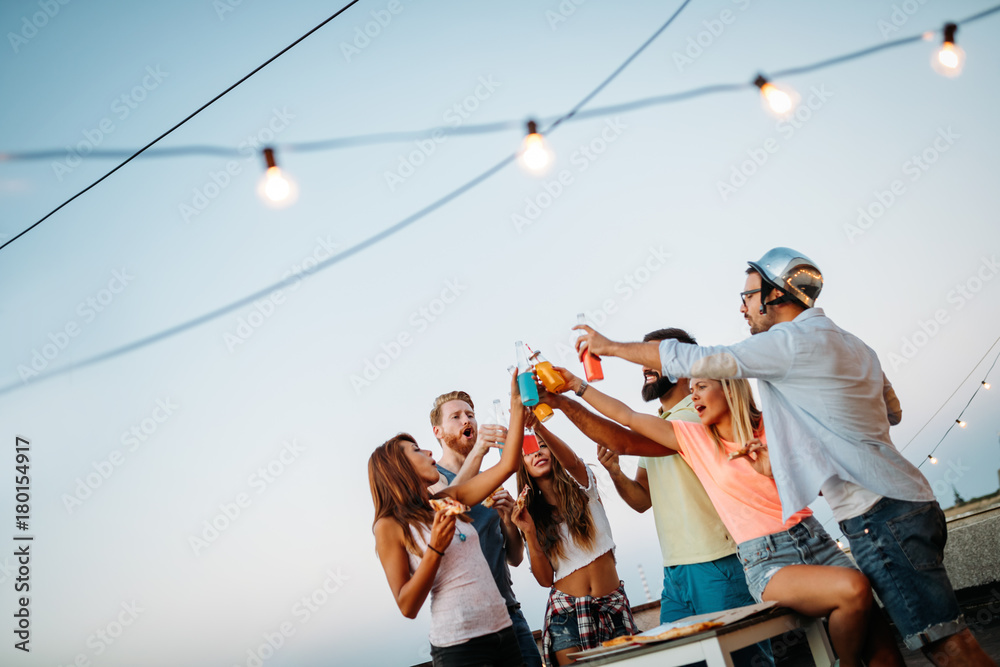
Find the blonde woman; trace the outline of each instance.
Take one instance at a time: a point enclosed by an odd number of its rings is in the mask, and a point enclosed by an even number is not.
[[[700,424],[664,420],[631,410],[627,405],[598,391],[564,369],[559,369],[567,380],[568,387],[603,415],[665,447],[664,455],[680,454],[699,478],[729,532],[736,541],[750,592],[759,602],[772,600],[808,616],[828,618],[829,635],[843,666],[878,665],[904,665],[884,619],[875,607],[868,579],[856,568],[806,508],[783,522],[779,495],[770,471],[763,420],[745,379],[717,380],[691,379],[692,401],[701,418]],[[620,453],[630,454],[628,439],[623,439]]]

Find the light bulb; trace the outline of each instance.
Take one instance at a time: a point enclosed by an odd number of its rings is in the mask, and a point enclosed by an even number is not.
[[[837,546],[842,550],[845,548],[844,545],[840,539],[839,538],[836,542]]]
[[[537,131],[537,124],[533,121],[528,121],[528,133],[525,138],[522,150],[519,158],[522,165],[530,171],[537,173],[544,172],[551,162],[551,153],[547,148],[543,138]]]
[[[293,181],[289,180],[276,164],[273,149],[265,148],[263,152],[267,166],[265,174],[259,183],[257,189],[258,194],[267,205],[274,208],[281,208],[293,204],[297,198],[298,191]]]
[[[765,109],[770,113],[779,117],[786,117],[792,113],[798,101],[798,96],[790,89],[779,87],[769,81],[760,74],[754,82],[760,90]]]
[[[928,459],[931,463],[936,465],[938,463],[938,459],[936,458],[932,455],[928,455]]]
[[[964,421],[960,419],[956,419],[956,423],[958,424],[960,428],[966,428],[968,424]]]
[[[950,23],[945,25],[942,45],[935,52],[932,58],[932,67],[939,74],[949,77],[956,77],[961,73],[965,60],[965,51],[955,43],[956,24]]]
[[[991,384],[988,382],[984,380],[983,382],[982,380],[982,386],[987,390],[989,390],[991,388]]]

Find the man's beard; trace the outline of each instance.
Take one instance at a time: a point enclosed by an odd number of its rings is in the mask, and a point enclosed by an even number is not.
[[[660,376],[652,383],[644,384],[641,389],[641,395],[644,401],[649,402],[660,399],[670,391],[677,384],[670,381],[669,377]]]
[[[474,447],[474,439],[472,443],[467,443],[465,438],[461,433],[456,435],[448,434],[444,434],[443,439],[443,444],[463,457],[467,457]],[[472,435],[477,435],[474,431]]]

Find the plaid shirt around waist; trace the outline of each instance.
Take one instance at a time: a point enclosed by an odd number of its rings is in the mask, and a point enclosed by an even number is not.
[[[621,581],[619,587],[610,594],[599,597],[574,597],[552,588],[548,599],[543,626],[543,656],[546,666],[557,664],[549,628],[553,616],[557,614],[572,614],[576,617],[581,645],[581,650],[596,648],[604,641],[612,639],[615,628],[613,619],[617,617],[623,619],[623,624],[631,635],[638,632],[624,587]]]

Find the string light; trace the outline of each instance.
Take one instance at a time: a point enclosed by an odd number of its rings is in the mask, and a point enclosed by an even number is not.
[[[840,539],[837,539],[836,542],[837,546],[842,550],[845,550],[845,547],[843,543]]]
[[[930,463],[935,465],[938,463],[938,459],[932,455],[929,454],[927,458],[930,462]]]
[[[798,95],[792,90],[783,86],[779,88],[778,86],[772,83],[762,75],[758,75],[754,83],[760,90],[765,109],[774,115],[781,117],[786,117],[792,113],[798,101]]]
[[[981,384],[983,385],[981,386],[987,390],[991,389],[991,384],[985,380],[983,380]]]
[[[967,422],[964,421],[960,419],[956,419],[956,422],[960,428],[964,428],[963,429],[967,427]]]
[[[538,132],[536,122],[530,119],[527,123],[527,134],[518,161],[527,169],[535,173],[543,173],[551,163],[552,159],[551,153],[546,146],[543,138]]]
[[[269,206],[276,208],[286,207],[294,203],[297,198],[298,191],[294,182],[288,179],[277,165],[274,156],[273,148],[264,148],[263,153],[267,168],[264,176],[260,181],[257,188],[258,194]]]
[[[942,45],[935,52],[932,58],[932,67],[938,73],[951,78],[956,77],[961,74],[965,61],[965,51],[955,43],[955,34],[958,26],[954,23],[948,23],[944,25]]]

